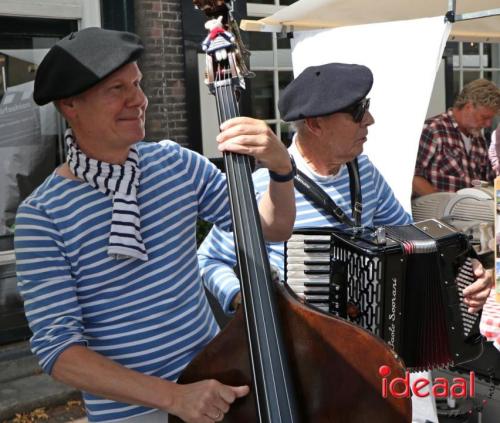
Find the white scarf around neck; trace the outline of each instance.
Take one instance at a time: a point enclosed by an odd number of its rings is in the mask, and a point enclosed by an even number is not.
[[[67,162],[72,173],[77,177],[83,180],[93,187],[108,196],[112,196],[113,205],[108,254],[116,259],[134,258],[147,262],[148,256],[140,231],[140,211],[137,200],[137,192],[139,184],[140,174],[138,153],[134,147],[130,148],[128,157],[123,165],[111,164],[87,157],[79,148],[71,130],[69,128],[65,133],[65,139],[68,149]]]

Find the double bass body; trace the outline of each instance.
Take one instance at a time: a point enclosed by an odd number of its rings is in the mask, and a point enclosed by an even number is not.
[[[382,341],[369,332],[344,320],[315,310],[303,304],[284,286],[276,284],[276,294],[293,381],[295,386],[301,423],[379,423],[401,423],[411,421],[411,401],[407,399],[382,398],[382,382],[378,370],[381,365],[390,366],[393,377],[404,377],[404,367],[388,346]],[[247,384],[252,388],[252,380],[243,313],[240,308],[236,315],[222,331],[185,369],[178,383],[189,383],[204,379],[215,379],[227,384],[236,386]],[[223,421],[229,423],[257,422],[252,391],[249,395],[236,401],[225,416]],[[180,420],[172,418],[175,423]]]

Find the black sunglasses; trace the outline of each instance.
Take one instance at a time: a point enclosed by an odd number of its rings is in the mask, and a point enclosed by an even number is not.
[[[362,121],[365,115],[369,108],[370,104],[370,98],[364,98],[358,102],[337,112],[340,113],[348,113],[353,117],[354,122],[358,123]]]

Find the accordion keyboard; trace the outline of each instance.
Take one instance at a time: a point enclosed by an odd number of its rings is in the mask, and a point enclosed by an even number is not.
[[[369,330],[375,334],[381,336],[382,321],[381,308],[380,263],[377,257],[366,257],[338,246],[331,247],[331,236],[318,234],[302,234],[298,233],[292,235],[287,244],[286,273],[286,283],[297,295],[311,305],[324,311],[347,319]]]
[[[294,234],[287,244],[287,283],[294,292],[301,298],[311,305],[329,313],[330,291],[330,276],[331,272],[330,261],[330,241],[331,237],[328,235],[308,235]]]

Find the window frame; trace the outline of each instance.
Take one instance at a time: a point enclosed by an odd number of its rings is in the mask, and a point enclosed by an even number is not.
[[[100,0],[45,0],[42,2],[34,2],[31,0],[3,0],[0,4],[0,15],[9,16],[42,18],[65,19],[77,20],[79,24],[79,29],[91,26],[101,26]]]
[[[278,39],[279,35],[275,32],[270,33],[272,42],[271,52],[273,53],[273,61],[272,66],[252,66],[251,69],[254,72],[265,71],[269,71],[273,72],[274,117],[263,120],[269,125],[274,125],[276,134],[281,140],[282,134],[282,125],[283,123],[278,109],[279,91],[279,75],[280,71],[294,72],[292,66],[279,66],[278,59]],[[279,10],[287,6],[279,6],[279,0],[275,0],[275,4],[273,5],[260,4],[248,2],[247,5],[247,12],[248,16],[262,18],[267,17],[275,13]]]

